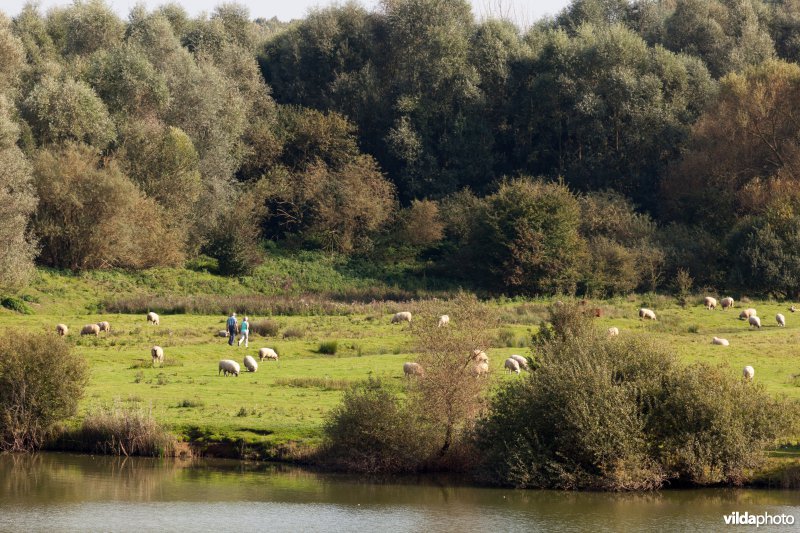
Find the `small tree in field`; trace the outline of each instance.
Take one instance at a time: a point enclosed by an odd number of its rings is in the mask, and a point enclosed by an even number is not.
[[[23,451],[34,450],[41,447],[54,423],[74,415],[88,378],[85,363],[80,357],[72,353],[69,344],[52,334],[39,334],[31,335],[18,331],[9,331],[0,337],[0,450]]]
[[[412,327],[416,340],[419,364],[424,368],[425,378],[418,380],[412,393],[416,404],[441,432],[438,436],[441,444],[437,445],[439,456],[444,456],[456,440],[460,432],[470,426],[484,405],[484,393],[489,384],[488,375],[476,375],[473,350],[487,350],[492,320],[487,308],[472,295],[460,294],[445,306],[440,302],[427,302],[417,311]],[[438,318],[443,312],[450,316],[450,325],[438,327]]]

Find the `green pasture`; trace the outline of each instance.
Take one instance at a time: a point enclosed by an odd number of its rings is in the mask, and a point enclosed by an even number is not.
[[[353,314],[338,316],[272,316],[279,329],[273,338],[251,334],[250,348],[231,346],[216,333],[224,327],[225,316],[183,315],[162,315],[159,327],[147,324],[144,314],[104,314],[96,312],[103,297],[158,290],[151,275],[142,289],[142,280],[120,274],[108,274],[108,280],[43,273],[26,292],[33,313],[26,315],[0,308],[0,325],[28,331],[53,331],[59,321],[70,326],[69,341],[86,360],[92,377],[81,405],[81,414],[110,405],[135,405],[152,410],[154,417],[180,435],[212,441],[230,439],[264,445],[318,443],[325,414],[337,404],[346,385],[372,376],[404,388],[403,362],[415,360],[414,343],[407,324],[391,325],[391,313],[379,314],[354,306]],[[617,326],[623,335],[649,335],[670,346],[686,364],[697,361],[728,365],[730,372],[739,376],[744,365],[755,367],[755,379],[774,394],[800,398],[800,315],[788,311],[789,303],[753,301],[730,310],[707,311],[697,298],[684,309],[665,296],[640,297],[588,302],[587,308],[600,308],[603,316],[595,320],[599,328]],[[512,353],[530,355],[529,341],[552,300],[496,300],[487,303],[502,323],[489,350],[493,381],[517,378],[502,371],[503,360]],[[218,376],[218,360],[228,357],[241,363],[245,354],[256,357],[260,347],[272,347],[280,353],[278,362],[262,361],[256,374],[243,371],[238,378]],[[113,331],[98,338],[79,336],[80,326],[108,319]],[[757,331],[736,317],[744,306],[756,308],[764,326]],[[636,315],[642,302],[652,306],[658,315],[657,322],[642,322]],[[165,348],[165,364],[153,368],[149,350],[154,344]],[[319,343],[332,340],[339,341],[336,355],[318,354]],[[199,277],[208,289],[222,284],[213,275]],[[730,347],[711,345],[713,335],[729,339]],[[786,315],[787,328],[779,328],[775,320],[777,311]],[[169,293],[185,290],[172,283],[162,292]],[[250,315],[251,324],[265,318]],[[294,334],[289,339],[282,336],[287,330]],[[447,303],[442,301],[442,312],[447,312]]]

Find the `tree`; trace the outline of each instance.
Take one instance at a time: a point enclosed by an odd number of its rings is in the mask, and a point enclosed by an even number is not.
[[[88,379],[85,362],[73,352],[65,340],[52,334],[34,333],[18,331],[6,331],[0,338],[0,450],[21,451],[31,451],[42,447],[53,425],[74,415]]]

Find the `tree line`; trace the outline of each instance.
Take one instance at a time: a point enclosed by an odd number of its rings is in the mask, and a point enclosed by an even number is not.
[[[5,197],[0,212],[0,284],[9,289],[24,282],[34,264],[71,269],[173,267],[204,254],[216,258],[221,273],[238,275],[252,271],[273,243],[288,250],[313,248],[380,263],[418,262],[435,274],[495,292],[533,294],[576,291],[599,295],[668,288],[679,272],[701,286],[748,290],[784,296],[800,295],[800,193],[800,134],[795,103],[800,97],[800,4],[791,0],[576,0],[559,14],[523,28],[503,19],[476,20],[467,0],[385,0],[373,11],[354,3],[314,10],[293,23],[253,18],[240,4],[222,4],[210,14],[192,18],[177,3],[149,11],[139,5],[123,21],[101,0],[79,1],[44,13],[30,3],[14,18],[0,16],[0,192]]]

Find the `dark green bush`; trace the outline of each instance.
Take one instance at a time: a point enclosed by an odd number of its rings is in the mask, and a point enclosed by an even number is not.
[[[69,346],[62,338],[48,334],[32,334],[28,332],[10,330],[0,336],[0,450],[30,451],[41,447],[55,423],[75,414],[78,402],[82,395],[87,379],[86,365],[82,358],[74,354]]]
[[[5,296],[0,301],[0,305],[5,308],[23,314],[32,314],[32,310],[26,303],[23,299],[12,296]]]
[[[765,451],[781,434],[791,432],[791,419],[786,404],[770,399],[759,386],[741,382],[737,371],[697,365],[682,369],[667,348],[643,337],[608,338],[586,325],[579,325],[579,315],[573,315],[571,323],[565,319],[572,311],[565,305],[560,326],[551,328],[551,335],[539,339],[537,367],[527,378],[506,383],[493,400],[489,415],[480,421],[476,430],[476,445],[485,458],[479,475],[488,482],[521,487],[616,490],[652,490],[669,480],[699,484],[716,483],[741,484],[748,471],[762,463]]]
[[[335,355],[338,349],[338,341],[334,340],[332,341],[325,341],[321,342],[318,349],[318,353],[330,355]]]
[[[430,439],[424,437],[429,428],[427,423],[409,405],[379,381],[371,379],[352,388],[345,393],[341,404],[332,411],[324,428],[325,441],[320,455],[329,466],[342,470],[376,474],[411,472],[420,470],[427,459],[434,453]]]

